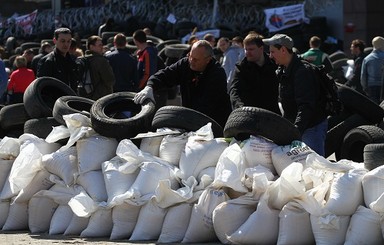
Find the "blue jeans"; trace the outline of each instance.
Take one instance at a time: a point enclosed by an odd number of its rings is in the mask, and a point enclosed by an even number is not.
[[[380,104],[381,90],[381,86],[370,86],[368,87],[366,92],[369,98],[373,101],[378,104]]]
[[[324,157],[325,155],[325,142],[328,126],[328,120],[326,119],[321,122],[313,127],[305,130],[302,136],[302,142],[303,142],[307,145],[313,150],[320,155]]]

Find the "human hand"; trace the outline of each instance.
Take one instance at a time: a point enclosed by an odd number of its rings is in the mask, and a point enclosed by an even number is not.
[[[155,101],[152,87],[148,86],[146,86],[146,87],[135,95],[133,101],[137,104],[141,104],[143,103],[145,99],[151,99],[154,103]]]

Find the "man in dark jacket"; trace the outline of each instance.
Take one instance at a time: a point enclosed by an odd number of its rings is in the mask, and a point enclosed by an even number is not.
[[[356,40],[353,40],[350,47],[351,53],[353,55],[354,63],[353,74],[351,78],[344,84],[348,86],[363,94],[365,94],[362,87],[360,79],[362,63],[366,55],[365,55],[364,51],[365,47],[365,43],[364,41],[359,39],[354,39]]]
[[[77,72],[76,65],[74,61],[68,52],[70,47],[72,35],[70,29],[66,28],[59,28],[55,30],[54,35],[53,41],[55,45],[54,50],[42,58],[40,59],[37,70],[37,77],[41,77],[46,76],[53,77],[61,81],[71,87],[75,92],[77,88],[78,73]]]
[[[227,93],[226,76],[224,69],[220,65],[213,57],[213,52],[212,48],[206,40],[201,40],[194,43],[188,57],[183,58],[173,64],[158,72],[150,77],[145,88],[137,94],[134,99],[135,103],[141,104],[147,97],[153,100],[153,90],[157,90],[164,87],[172,87],[176,85],[180,85],[182,105],[200,112],[210,117],[224,127],[231,110],[229,97]]]
[[[277,34],[268,39],[263,39],[263,43],[270,46],[270,57],[274,59],[276,63],[280,66],[277,72],[280,84],[279,91],[280,98],[284,112],[283,116],[294,124],[298,128],[302,135],[302,141],[319,154],[324,156],[324,146],[328,124],[327,117],[325,110],[325,104],[322,99],[320,92],[320,85],[313,71],[310,67],[305,66],[301,59],[293,53],[292,49],[294,44],[292,38],[283,34]]]
[[[230,97],[233,109],[234,109],[244,106],[250,106],[262,108],[276,113],[281,114],[278,105],[278,87],[279,85],[276,74],[277,65],[272,61],[264,51],[263,36],[256,34],[250,34],[245,37],[244,42],[245,53],[246,57],[240,63],[236,64],[235,74],[230,89]]]
[[[33,70],[36,75],[37,73],[38,64],[40,60],[40,59],[52,51],[52,47],[50,43],[49,42],[45,42],[41,44],[41,47],[38,54],[33,57],[31,65],[32,69]]]

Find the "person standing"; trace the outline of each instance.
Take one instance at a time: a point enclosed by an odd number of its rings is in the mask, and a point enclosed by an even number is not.
[[[209,43],[204,40],[199,40],[192,45],[191,51],[187,57],[182,58],[175,63],[159,71],[150,77],[146,87],[134,96],[134,103],[141,104],[147,98],[154,100],[153,91],[163,88],[170,88],[180,84],[180,89],[182,106],[198,111],[212,118],[223,127],[224,127],[231,110],[229,97],[226,86],[226,75],[224,70],[214,57],[213,50]]]
[[[39,52],[39,54],[35,55],[32,60],[31,67],[35,74],[37,74],[37,71],[38,63],[42,57],[43,57],[52,51],[52,47],[50,43],[48,42],[43,42],[41,45]]]
[[[310,63],[311,63],[317,66],[324,65],[325,69],[327,73],[331,72],[333,70],[333,66],[329,58],[328,54],[320,50],[321,43],[321,39],[317,36],[312,36],[309,41],[309,43],[310,49],[301,55],[301,57]]]
[[[8,74],[7,74],[5,65],[2,59],[2,55],[4,52],[4,48],[0,46],[0,99],[2,103],[3,101],[3,96],[5,96],[6,89],[8,82]]]
[[[352,41],[350,48],[351,53],[353,56],[354,64],[353,68],[352,77],[344,84],[350,87],[363,94],[364,94],[362,87],[360,78],[361,74],[361,69],[363,60],[365,57],[364,48],[365,50],[365,44],[364,40],[356,39]]]
[[[263,36],[258,34],[249,34],[244,38],[245,57],[238,65],[237,63],[234,73],[234,78],[229,92],[233,110],[245,106],[250,106],[262,108],[276,113],[280,115],[281,114],[278,104],[279,83],[276,74],[277,65],[272,61],[264,51]]]
[[[85,57],[89,63],[89,67],[90,75],[93,87],[93,92],[89,95],[90,99],[96,100],[106,95],[113,93],[113,88],[115,81],[115,79],[112,68],[109,63],[107,59],[103,55],[103,47],[102,40],[99,36],[93,35],[88,38],[87,43],[87,49],[85,52]]]
[[[66,28],[59,28],[54,31],[54,36],[53,40],[55,47],[52,52],[49,53],[39,60],[37,71],[37,77],[49,76],[57,79],[68,85],[70,87],[75,91],[77,90],[78,75],[75,61],[73,60],[68,52],[71,44],[72,33],[70,29]]]
[[[283,110],[283,117],[292,122],[298,129],[302,135],[302,141],[315,151],[320,155],[324,156],[325,152],[324,147],[328,124],[327,117],[325,110],[325,103],[322,98],[320,90],[320,84],[313,69],[305,65],[303,61],[297,55],[293,53],[292,49],[294,45],[292,38],[284,34],[275,34],[272,38],[262,39],[263,43],[269,46],[270,52],[270,56],[279,66],[277,73],[279,84],[279,95]]]
[[[115,78],[115,82],[113,91],[116,92],[126,91],[137,92],[137,62],[136,58],[131,55],[129,51],[126,47],[126,37],[124,34],[120,33],[114,36],[114,45],[115,49],[104,56],[108,59],[108,60],[112,68]]]
[[[376,36],[372,41],[373,51],[363,59],[360,80],[361,78],[361,83],[363,90],[371,100],[378,104],[381,102],[382,77],[383,73],[384,61],[384,38],[380,36]]]
[[[35,75],[33,71],[33,70],[27,68],[27,61],[25,57],[23,56],[17,56],[14,62],[17,69],[11,73],[8,85],[7,86],[7,92],[9,96],[9,100],[8,103],[11,104],[18,103],[22,103],[23,101],[23,97],[24,93],[27,88],[35,79]]]

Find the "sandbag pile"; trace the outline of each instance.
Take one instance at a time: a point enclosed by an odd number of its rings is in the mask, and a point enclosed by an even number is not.
[[[220,242],[228,244],[384,244],[384,166],[368,171],[363,164],[345,160],[332,163],[317,154],[302,142],[296,140],[289,145],[280,146],[265,138],[254,136],[240,142],[234,139],[214,138],[210,123],[196,131],[142,139],[139,146],[128,139],[118,141],[97,134],[90,126],[90,119],[80,114],[64,115],[66,126],[55,127],[45,140],[30,134],[24,134],[17,138],[4,137],[0,142],[0,207],[0,224],[3,230],[28,230],[32,233],[59,234],[84,237],[108,237],[112,240],[125,239],[132,241],[148,240],[163,243],[181,242],[185,243]],[[64,146],[56,143],[67,138],[67,142]]]

